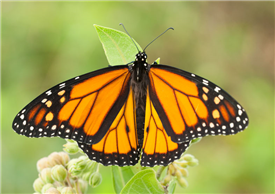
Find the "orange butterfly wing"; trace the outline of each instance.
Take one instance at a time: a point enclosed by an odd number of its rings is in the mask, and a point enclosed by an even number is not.
[[[15,118],[13,122],[13,129],[18,133],[29,137],[58,136],[75,140],[79,142],[94,144],[100,142],[109,129],[114,120],[127,99],[130,89],[130,80],[131,74],[128,69],[128,66],[124,65],[124,66],[109,67],[74,78],[55,86],[39,96],[24,108]]]
[[[116,117],[106,134],[99,143],[90,145],[83,143],[78,143],[80,147],[88,156],[91,159],[101,163],[104,165],[117,165],[121,166],[130,165],[135,165],[139,161],[140,153],[140,149],[138,143],[136,124],[135,105],[133,93],[132,89],[131,89],[127,100],[122,107]]]
[[[166,131],[168,136],[170,136],[173,142],[185,142],[195,138],[210,135],[226,135],[235,134],[245,129],[248,124],[248,117],[244,109],[232,97],[219,87],[207,80],[203,78],[185,71],[168,66],[162,65],[152,65],[148,74],[150,82],[149,87],[149,96]]]
[[[149,93],[147,89],[146,109],[145,116],[144,132],[143,151],[141,159],[141,165],[146,166],[165,165],[165,166],[177,159],[180,158],[181,154],[188,148],[190,142],[188,141],[181,143],[176,143],[171,140],[171,137],[168,136],[164,128],[157,112],[156,111],[154,106],[149,96]]]

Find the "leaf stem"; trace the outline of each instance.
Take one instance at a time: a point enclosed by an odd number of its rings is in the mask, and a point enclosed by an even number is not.
[[[157,179],[159,180],[162,173],[165,168],[165,166],[160,166],[157,171],[156,176]]]

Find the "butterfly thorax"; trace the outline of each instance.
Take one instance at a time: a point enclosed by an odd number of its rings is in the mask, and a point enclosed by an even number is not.
[[[133,78],[134,78],[136,82],[141,82],[143,78],[144,72],[145,70],[146,72],[149,68],[149,66],[147,62],[147,56],[145,52],[138,52],[140,53],[136,54],[136,57],[134,62],[131,66],[131,67],[133,71]]]

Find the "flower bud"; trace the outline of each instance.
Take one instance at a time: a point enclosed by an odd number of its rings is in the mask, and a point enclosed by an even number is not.
[[[79,187],[82,193],[86,193],[87,189],[88,189],[88,185],[87,182],[81,179],[79,179],[78,182]]]
[[[72,177],[78,177],[82,175],[83,174],[82,170],[81,170],[77,168],[72,168],[69,172],[71,173]]]
[[[74,168],[74,167],[78,161],[78,159],[77,158],[73,158],[75,159],[71,159],[67,164],[67,167],[70,172],[71,167],[72,168]]]
[[[64,187],[61,192],[61,194],[75,194],[76,192],[73,188],[69,187]]]
[[[191,144],[194,144],[199,142],[202,138],[203,137],[199,137],[195,139],[192,139]]]
[[[68,153],[70,154],[74,154],[78,153],[79,149],[79,148],[76,142],[71,143],[69,142],[63,145],[63,148],[64,146],[63,150]]]
[[[92,173],[88,172],[86,172],[82,174],[81,178],[85,181],[89,181],[90,177]]]
[[[89,183],[93,188],[98,186],[98,184],[99,186],[102,180],[101,174],[99,172],[95,172],[90,176]]]
[[[44,183],[41,178],[38,178],[34,181],[33,186],[34,190],[37,192],[41,192],[42,188],[44,185]]]
[[[60,194],[60,193],[56,188],[52,187],[50,188],[43,193],[44,194]]]
[[[186,154],[182,157],[185,161],[189,161],[188,162],[194,159],[194,156],[190,154]]]
[[[75,143],[77,142],[71,139],[66,139],[66,142],[69,143]]]
[[[188,162],[184,160],[175,162],[176,164],[184,168],[188,167]]]
[[[174,174],[176,170],[175,166],[174,166],[172,162],[168,167],[169,172],[171,175],[175,175]]]
[[[175,175],[179,180],[182,176],[182,175],[180,171],[178,169],[175,173]]]
[[[65,187],[63,186],[58,186],[57,189],[61,194],[62,189]]]
[[[91,174],[97,170],[99,164],[98,163],[87,158],[87,163],[85,168],[83,169],[83,173],[89,172]]]
[[[186,168],[182,168],[180,167],[179,166],[178,171],[179,169],[183,177],[188,177],[189,174],[187,169]]]
[[[73,177],[80,176],[82,174],[82,170],[78,168],[79,159],[73,159],[69,161],[67,165],[68,167],[68,171]]]
[[[88,165],[90,161],[87,156],[81,156],[77,159],[79,160],[76,165],[78,166],[76,167],[80,170],[84,170],[87,166],[88,168]]]
[[[78,176],[76,177],[83,175],[84,172],[89,171],[90,173],[93,172],[89,169],[87,168],[90,168],[92,163],[91,162],[88,158],[87,156],[82,156],[80,157],[75,160],[74,159],[69,162],[68,165],[69,172],[70,172],[72,176]],[[84,170],[87,169],[86,171]]]
[[[57,165],[62,164],[63,160],[61,156],[58,154],[60,153],[54,152],[52,153],[48,156],[49,161],[52,165],[53,166]]]
[[[188,165],[192,167],[195,166],[196,166],[200,163],[199,162],[198,160],[194,158],[194,159],[188,162]]]
[[[168,176],[167,174],[163,180],[163,185],[167,185],[171,180],[171,176],[169,173]]]
[[[43,193],[45,193],[48,189],[53,188],[54,188],[54,187],[52,184],[48,183],[44,185],[41,191]]]
[[[65,166],[67,166],[65,165],[69,162],[70,158],[69,155],[65,152],[59,152],[58,154],[61,156],[62,160],[62,165]]]
[[[43,171],[41,170],[45,168],[51,167],[51,166],[47,157],[43,157],[45,158],[40,158],[42,159],[38,160],[37,164],[37,168],[38,172],[39,172]]]
[[[52,183],[55,181],[52,179],[51,172],[51,168],[44,168],[40,173],[39,175],[43,182],[46,183]]]
[[[188,183],[185,178],[181,177],[177,179],[180,186],[184,188],[187,188],[188,187]]]
[[[52,177],[55,181],[62,182],[66,179],[67,175],[67,171],[63,165],[58,165],[54,166],[51,170]]]

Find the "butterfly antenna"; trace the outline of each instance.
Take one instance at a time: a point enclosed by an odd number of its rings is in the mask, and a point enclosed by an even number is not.
[[[169,30],[171,29],[174,30],[174,28],[170,27],[167,29],[153,40],[143,49],[143,52],[145,52],[145,49],[157,39]]]
[[[125,31],[131,39],[136,47],[138,52],[140,52],[135,42],[126,29],[122,23],[118,24],[123,26],[121,27],[123,27]]]

